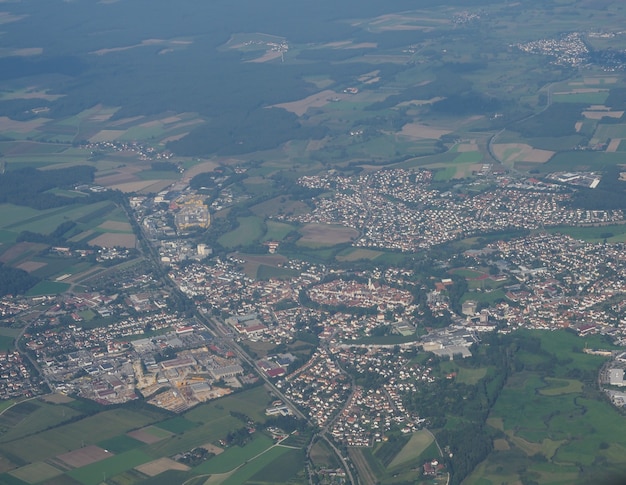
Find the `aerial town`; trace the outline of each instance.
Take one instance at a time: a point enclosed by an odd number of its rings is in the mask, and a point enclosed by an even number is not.
[[[431,188],[431,171],[396,169],[349,177],[331,173],[300,178],[302,186],[333,191],[334,196],[315,199],[312,213],[278,217],[292,222],[338,224],[358,230],[353,246],[411,251],[430,248],[463,237],[510,229],[531,229],[530,233],[509,239],[486,241],[479,249],[467,249],[454,260],[432,261],[439,278],[422,279],[413,269],[388,266],[356,271],[289,258],[280,265],[294,276],[256,280],[240,269],[247,255],[236,253],[223,257],[211,257],[211,248],[187,238],[192,227],[205,228],[210,222],[207,207],[195,193],[180,183],[161,194],[130,200],[137,220],[154,246],[173,286],[167,286],[140,264],[131,266],[113,281],[94,282],[91,292],[37,298],[3,297],[0,306],[5,322],[23,329],[20,348],[0,358],[3,379],[2,397],[33,396],[47,389],[77,395],[108,405],[143,398],[154,405],[177,413],[264,379],[272,382],[288,402],[340,442],[353,446],[369,446],[384,439],[392,423],[408,433],[422,426],[426,418],[404,409],[404,395],[439,378],[431,374],[431,367],[411,360],[417,352],[428,351],[438,358],[455,359],[469,356],[485,330],[507,332],[517,328],[553,329],[570,328],[582,335],[597,333],[610,336],[618,345],[626,342],[621,317],[626,300],[626,263],[623,244],[586,243],[565,235],[546,231],[550,226],[600,224],[625,221],[622,211],[580,211],[562,206],[571,194],[566,185],[598,185],[595,174],[553,174],[543,180],[490,172],[479,180],[488,188],[471,193],[475,181],[460,183],[443,192]],[[457,267],[477,274],[469,279],[475,296],[457,305],[450,296]],[[172,294],[178,290],[199,313],[172,311]],[[604,381],[620,386],[621,356],[605,373]],[[393,335],[400,339],[394,345],[382,344],[376,338]],[[613,403],[624,405],[624,394],[610,389]],[[304,334],[312,337],[310,344],[296,346]],[[477,268],[491,268],[483,274]]]

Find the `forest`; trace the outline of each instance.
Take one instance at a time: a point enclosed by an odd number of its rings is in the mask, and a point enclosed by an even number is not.
[[[0,297],[7,295],[16,295],[25,293],[27,291],[40,281],[39,279],[20,269],[7,266],[0,262]]]
[[[0,175],[0,203],[9,203],[41,210],[75,204],[86,204],[108,199],[117,199],[120,195],[114,191],[110,191],[98,193],[90,193],[84,197],[64,197],[47,191],[56,188],[63,188],[72,189],[78,185],[92,183],[94,178],[95,168],[82,165],[73,167],[44,171],[29,167],[8,171]]]

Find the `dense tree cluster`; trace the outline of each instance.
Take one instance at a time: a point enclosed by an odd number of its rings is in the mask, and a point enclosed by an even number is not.
[[[72,188],[77,185],[91,183],[94,177],[95,168],[87,166],[76,166],[74,167],[43,171],[29,167],[7,172],[0,174],[0,203],[9,203],[31,207],[37,209],[45,209],[77,203],[85,203],[85,198],[79,198],[65,197],[45,192],[54,188]]]
[[[27,272],[21,269],[10,267],[0,263],[0,296],[23,294],[39,282],[39,279],[31,275]]]

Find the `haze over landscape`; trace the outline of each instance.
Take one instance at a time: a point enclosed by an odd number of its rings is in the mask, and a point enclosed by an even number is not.
[[[625,8],[619,0],[417,1],[119,0],[0,0],[0,484],[101,485],[374,484],[613,484],[626,476],[624,422],[626,351],[626,51]]]

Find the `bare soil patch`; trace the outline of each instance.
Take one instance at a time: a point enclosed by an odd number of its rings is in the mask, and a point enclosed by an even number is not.
[[[135,469],[148,476],[153,477],[159,474],[169,470],[173,470],[186,471],[190,469],[188,466],[178,462],[166,457],[157,459],[151,462],[146,463],[139,466],[135,467]]]
[[[220,454],[224,451],[223,448],[217,446],[211,443],[208,443],[203,445],[200,447],[211,453],[215,454],[216,456]]]
[[[583,122],[581,121],[579,121],[575,123],[575,128],[576,132],[580,132],[581,128],[582,130]]]
[[[494,449],[497,451],[505,451],[510,449],[510,446],[506,439],[495,439],[494,442]]]
[[[596,111],[583,111],[583,116],[589,119],[598,120],[602,119],[603,117],[614,118],[618,119],[622,117],[625,111],[614,111],[598,110]]]
[[[421,139],[438,139],[443,135],[451,133],[451,130],[426,125],[417,123],[406,123],[398,134],[412,138]]]
[[[622,140],[621,138],[616,138],[618,139],[612,139],[606,149],[606,152],[617,152],[617,151]]]
[[[90,445],[67,453],[56,456],[56,458],[60,460],[64,463],[74,468],[78,468],[93,463],[97,462],[115,455],[95,445]]]
[[[121,234],[105,233],[89,241],[89,245],[93,246],[97,246],[109,248],[117,247],[132,248],[136,248],[136,236],[133,234]]]
[[[7,132],[28,133],[38,128],[50,120],[49,119],[39,118],[29,121],[19,121],[13,120],[5,116],[0,116],[0,132]]]
[[[302,116],[309,108],[316,107],[323,107],[334,99],[346,99],[349,95],[345,93],[337,93],[332,90],[325,90],[298,101],[286,103],[277,104],[271,107],[279,107],[294,113],[299,116]]]
[[[26,242],[21,242],[14,245],[6,251],[0,256],[0,262],[7,263],[17,259],[24,254],[30,251],[40,251],[47,246],[43,244],[32,243]]]
[[[97,227],[104,229],[115,231],[119,231],[132,232],[132,228],[130,223],[126,222],[114,221],[110,220],[106,221]]]
[[[333,245],[352,241],[357,237],[359,233],[357,230],[344,226],[324,224],[308,224],[299,230],[303,237],[298,242],[305,244],[309,243],[318,244],[324,244]]]
[[[63,404],[71,402],[75,401],[74,400],[74,399],[68,396],[63,394],[55,393],[56,394],[51,394],[42,396],[41,398],[43,401],[48,402],[54,404]]]
[[[29,273],[46,266],[48,264],[44,262],[29,261],[25,261],[17,266],[17,268],[21,269]]]
[[[185,171],[185,178],[192,178],[197,175],[204,172],[211,172],[220,165],[213,161],[205,161],[190,168]]]

